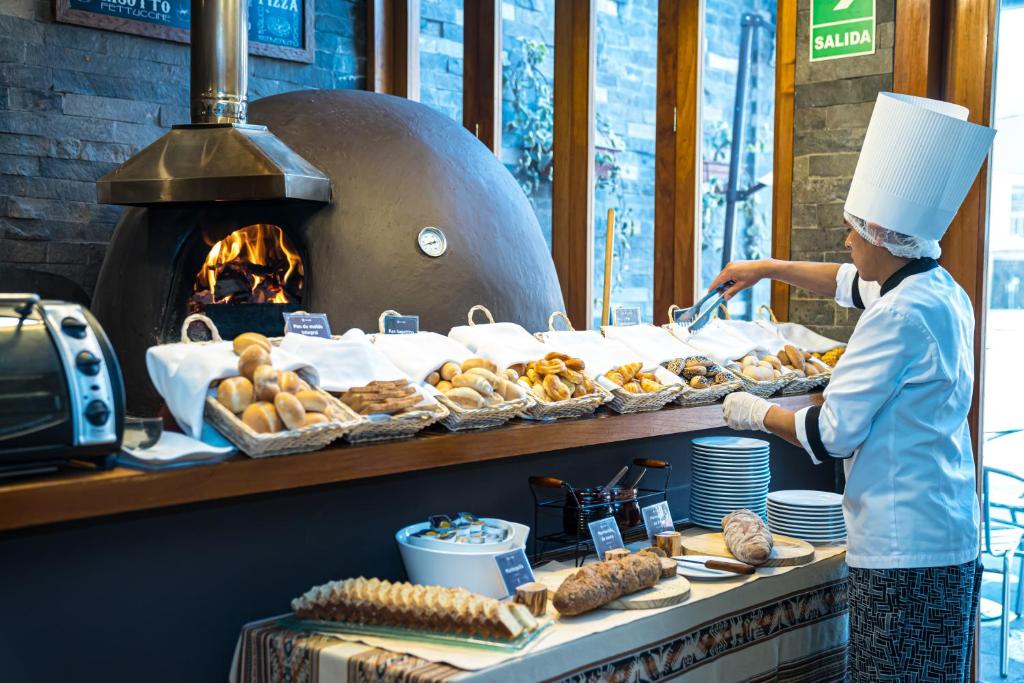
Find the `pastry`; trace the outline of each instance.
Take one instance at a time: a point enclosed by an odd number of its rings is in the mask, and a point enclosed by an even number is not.
[[[646,378],[642,378],[640,381],[641,390],[646,393],[656,393],[666,388],[661,384],[654,380]]]
[[[282,424],[273,404],[263,401],[251,404],[243,411],[242,420],[249,428],[258,433],[272,433],[281,431]]]
[[[519,400],[525,397],[525,392],[516,382],[510,381],[504,378],[500,378],[498,382],[495,386],[495,390],[504,400],[509,401]]]
[[[725,542],[730,552],[739,560],[748,564],[757,565],[762,564],[768,560],[773,546],[773,537],[760,517],[747,509],[739,509],[722,518],[722,524]]]
[[[543,380],[543,387],[548,396],[554,401],[562,401],[571,398],[572,393],[564,382],[555,374],[547,374]]]
[[[584,381],[585,377],[581,372],[570,369],[566,365],[566,369],[559,375],[565,380],[572,383],[574,385],[578,385]]]
[[[566,370],[566,366],[563,360],[555,358],[538,362],[535,367],[537,374],[545,376],[550,375],[558,375]]]
[[[445,396],[452,402],[460,407],[471,410],[481,408],[485,406],[485,401],[482,395],[473,389],[468,387],[454,387],[445,393]]]
[[[469,388],[474,390],[485,398],[493,393],[493,387],[485,378],[474,374],[464,373],[454,376],[451,380],[453,387],[460,388]]]
[[[238,335],[233,341],[233,349],[236,354],[240,356],[249,346],[256,345],[262,348],[269,354],[271,350],[271,344],[268,338],[261,334],[250,332]]]
[[[635,381],[629,381],[624,384],[622,388],[626,391],[633,394],[638,394],[643,393],[643,388],[642,390],[641,384]]]
[[[306,412],[301,402],[294,394],[283,391],[274,396],[274,407],[281,420],[288,429],[299,429],[304,426]]]
[[[504,378],[512,382],[516,382],[520,376],[518,372],[514,369],[510,367],[504,370],[503,374]]]
[[[234,414],[241,414],[253,399],[253,386],[249,379],[242,377],[233,377],[222,380],[218,385],[217,392],[217,400]]]
[[[255,390],[256,398],[261,401],[272,401],[275,395],[280,392],[280,387],[278,381],[279,377],[279,373],[276,369],[269,365],[261,365],[254,371],[253,378],[253,382]]]
[[[585,368],[585,364],[583,360],[578,358],[570,358],[564,361],[567,368],[578,372],[582,372]]]
[[[485,368],[479,367],[471,368],[465,371],[465,374],[480,376],[490,384],[492,388],[496,388],[498,382],[502,378],[495,374]]]
[[[440,377],[445,380],[450,381],[455,375],[460,374],[462,370],[458,363],[451,362],[447,362],[440,368]]]
[[[257,344],[252,344],[244,349],[240,355],[238,365],[239,374],[247,379],[252,380],[256,368],[263,365],[270,365],[271,361],[270,353],[261,346]]]
[[[640,362],[635,362],[624,365],[617,369],[623,376],[626,382],[632,381],[636,374],[641,371],[643,364]]]
[[[619,559],[600,562],[585,566],[567,578],[557,590],[552,601],[555,608],[563,615],[572,616],[590,611],[624,596],[656,585],[661,576],[661,565],[658,557],[652,554],[641,553],[626,556]]]

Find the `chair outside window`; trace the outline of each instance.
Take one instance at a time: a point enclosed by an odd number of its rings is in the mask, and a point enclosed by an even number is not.
[[[1014,556],[1024,558],[1020,541],[1024,535],[1024,523],[1019,516],[1024,514],[1024,497],[993,495],[990,481],[994,476],[1007,478],[1024,485],[1024,476],[993,467],[983,467],[983,553],[1002,559],[1002,586],[1000,615],[991,619],[1000,618],[1000,675],[1005,678],[1008,674],[1009,660],[1008,644],[1010,617],[1010,577]],[[1024,582],[1024,560],[1019,563],[1015,612],[1021,616],[1024,600],[1022,589]],[[1005,511],[1010,519],[993,519],[992,513],[999,510]]]

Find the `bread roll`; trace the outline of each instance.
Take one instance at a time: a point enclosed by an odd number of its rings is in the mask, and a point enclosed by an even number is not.
[[[460,374],[462,370],[458,363],[451,362],[447,362],[440,368],[440,378],[449,382],[455,375]]]
[[[273,404],[266,402],[258,402],[249,405],[242,414],[242,420],[249,428],[258,433],[273,433],[281,431],[282,424]]]
[[[749,379],[756,381],[772,381],[774,378],[774,373],[773,369],[763,367],[756,365],[747,365],[743,367],[742,374]]]
[[[434,372],[427,375],[426,382],[431,385],[436,386],[441,380],[439,372]]]
[[[737,559],[748,564],[757,565],[762,564],[768,560],[773,547],[773,538],[771,533],[767,528],[761,518],[749,510],[741,509],[726,515],[722,520],[724,539],[729,550]]]
[[[791,365],[796,369],[804,371],[805,361],[803,354],[795,346],[787,344],[784,348],[784,352],[787,356]]]
[[[783,364],[777,356],[767,355],[762,358],[762,360],[770,364],[774,369],[778,370],[782,369]]]
[[[301,390],[303,383],[298,374],[292,371],[280,371],[278,381],[281,392],[282,391],[294,394]]]
[[[442,380],[437,383],[436,388],[443,393],[447,393],[449,391],[454,388],[450,381]]]
[[[470,374],[482,377],[494,388],[496,388],[498,383],[501,378],[496,374],[485,368],[479,367],[471,368],[465,371],[465,374]]]
[[[464,361],[461,365],[463,373],[473,368],[481,367],[488,370],[493,373],[497,373],[498,369],[495,363],[487,359],[481,358],[471,358]]]
[[[557,590],[552,601],[553,606],[563,615],[572,616],[590,611],[624,596],[656,585],[661,576],[661,563],[656,555],[645,553],[628,555],[619,559],[600,562],[585,566],[567,578]]]
[[[304,417],[303,427],[306,427],[329,422],[330,420],[325,414],[317,412],[309,412],[307,411]]]
[[[295,397],[299,400],[303,408],[308,412],[326,413],[329,409],[330,404],[326,396],[320,392],[313,390],[303,390],[295,393]]]
[[[305,416],[306,412],[302,404],[294,394],[282,391],[275,396],[274,401],[274,406],[278,414],[285,426],[289,429],[300,429],[304,424]]]
[[[241,414],[253,400],[253,385],[246,377],[233,377],[222,380],[219,384],[217,390],[217,400],[234,414]]]
[[[487,380],[480,376],[474,374],[465,373],[454,376],[451,380],[453,387],[460,388],[471,388],[484,397],[491,395],[494,391],[493,387]]]
[[[280,386],[278,382],[279,374],[277,370],[269,365],[262,365],[255,369],[253,376],[253,382],[255,390],[256,398],[261,401],[272,401],[276,394],[280,392]]]
[[[233,348],[235,353],[240,356],[246,349],[253,345],[261,347],[269,354],[271,350],[271,344],[268,338],[261,334],[250,332],[238,335],[233,341]]]
[[[262,365],[270,365],[271,359],[269,352],[261,346],[257,344],[252,344],[244,349],[239,357],[238,369],[240,375],[252,381],[255,369]]]
[[[518,400],[525,397],[525,392],[517,383],[501,378],[495,388],[496,392],[506,401]]]
[[[472,410],[484,407],[486,404],[483,396],[472,388],[466,387],[455,387],[445,393],[446,397],[455,404],[463,408]]]

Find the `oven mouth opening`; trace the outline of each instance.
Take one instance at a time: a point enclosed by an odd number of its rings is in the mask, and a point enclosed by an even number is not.
[[[272,224],[259,223],[237,229],[212,245],[195,277],[187,306],[188,313],[208,313],[210,308],[224,305],[277,304],[294,309],[301,303],[305,284],[305,269],[299,251],[281,228]]]

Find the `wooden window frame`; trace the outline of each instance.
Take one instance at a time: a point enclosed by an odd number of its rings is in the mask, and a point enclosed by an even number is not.
[[[394,95],[418,101],[420,93],[419,69],[420,0],[367,0],[367,89],[376,92]]]
[[[502,131],[501,111],[502,99],[502,79],[501,0],[468,0],[464,5],[463,119],[463,125],[500,158]]]
[[[795,96],[795,73],[798,8],[797,0],[778,0],[776,16],[776,70],[775,89],[772,206],[772,257],[788,261],[791,257],[793,151]],[[789,319],[790,286],[774,280],[771,287],[771,307],[778,319],[784,321]]]

